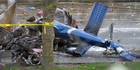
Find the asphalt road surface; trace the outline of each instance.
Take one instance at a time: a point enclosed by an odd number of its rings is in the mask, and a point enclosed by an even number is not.
[[[140,3],[136,3],[130,2],[128,3],[102,3],[104,4],[108,6],[109,6],[108,10],[106,14],[102,25],[98,34],[99,37],[110,40],[109,33],[109,27],[112,22],[114,27],[113,32],[113,41],[120,45],[121,46],[127,51],[133,52],[140,53],[140,8],[139,10]],[[102,54],[105,49],[106,48],[102,48],[95,46],[94,46],[82,57],[74,57],[68,54],[64,53],[54,52],[54,62],[57,63],[85,63],[102,62],[126,62],[119,58],[118,55],[114,55],[106,56]],[[71,14],[72,14],[73,18],[76,19],[78,25],[81,30],[85,27],[91,10],[93,5],[93,3],[59,3],[58,6],[66,10]],[[39,8],[32,10],[27,10],[28,6],[29,8],[30,6],[19,4],[17,7],[17,22],[19,23],[24,22],[30,17],[36,14],[36,13],[41,10]],[[8,63],[12,63],[11,58],[11,55],[6,55],[4,56],[5,51],[1,51],[0,53],[2,57],[0,59],[1,60],[0,65],[6,64]],[[139,62],[140,60],[140,59],[138,59],[134,62]],[[4,59],[8,57],[9,56],[10,58],[6,59]]]

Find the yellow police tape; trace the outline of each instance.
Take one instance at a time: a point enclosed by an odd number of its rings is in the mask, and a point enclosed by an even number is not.
[[[110,37],[110,33],[108,36]]]
[[[46,34],[46,26],[45,25],[53,26],[53,22],[49,23],[47,22],[43,22],[44,28],[44,34]]]
[[[50,22],[43,22],[43,24],[0,24],[0,26],[44,26],[44,33],[46,34],[46,27],[45,26],[53,26],[53,22],[48,23]]]

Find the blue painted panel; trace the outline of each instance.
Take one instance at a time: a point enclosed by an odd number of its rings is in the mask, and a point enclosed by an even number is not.
[[[89,33],[91,33],[97,35],[101,25],[103,21],[103,20],[108,8],[109,7],[100,3],[94,3],[92,10],[90,15],[86,26],[84,30],[85,31]]]

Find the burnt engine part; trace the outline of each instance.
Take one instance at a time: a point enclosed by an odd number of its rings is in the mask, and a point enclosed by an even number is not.
[[[11,33],[9,31],[2,27],[0,27],[0,45],[4,47],[11,41],[12,37]]]

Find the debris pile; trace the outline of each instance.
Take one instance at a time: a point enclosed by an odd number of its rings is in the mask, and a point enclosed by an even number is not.
[[[7,27],[0,27],[0,45],[1,50],[9,50],[11,52],[12,56],[12,58],[13,62],[17,63],[18,62],[29,65],[37,65],[41,64],[41,58],[42,54],[41,56],[42,48],[42,41],[41,37],[42,31],[42,26],[18,26],[14,27],[10,26],[11,27],[7,29]],[[64,23],[67,25],[78,28],[78,25],[77,27],[76,22],[69,13],[59,8],[57,8],[55,16],[56,21],[59,17],[61,17],[65,19]],[[26,20],[27,21],[23,23],[25,24],[42,24],[43,18],[43,12],[41,11],[39,12],[34,16]],[[63,50],[64,46],[69,44],[69,41],[67,40],[63,40],[60,38],[55,38],[54,41],[54,51],[58,51]],[[15,4],[11,5],[10,9],[7,9],[6,14],[5,12],[3,17],[2,15],[1,23],[6,25],[7,23],[5,20],[8,19],[10,19],[6,17],[10,15],[7,14],[14,14],[15,12],[10,13],[12,9],[16,9],[16,7],[12,5],[15,5]],[[11,21],[15,20],[13,19],[15,18],[10,18]],[[8,24],[13,24],[15,23],[9,22]],[[60,15],[56,15],[61,12],[62,14]]]
[[[101,47],[106,48],[106,50],[104,54],[107,55],[118,54],[120,58],[121,58],[128,61],[132,61],[136,59],[135,57],[140,57],[140,54],[130,53],[127,52],[115,42],[98,37],[97,35],[103,20],[107,10],[108,6],[104,5],[100,3],[95,3],[92,11],[84,31],[78,30],[78,26],[77,26],[76,22],[69,13],[63,10],[64,9],[57,8],[55,12],[54,23],[54,30],[55,34],[54,45],[54,51],[60,51],[65,52],[71,54],[75,56],[83,56],[89,49],[93,45]],[[20,26],[13,28],[9,31],[5,29],[7,28],[0,27],[0,48],[4,50],[10,50],[11,54],[12,54],[12,58],[15,63],[20,62],[21,62],[28,65],[37,65],[41,64],[41,60],[42,44],[42,37],[41,39],[42,33],[42,26]],[[42,24],[43,18],[43,12],[41,11],[34,16],[28,19],[24,24]],[[2,25],[3,23],[7,24],[15,24],[10,22],[6,23],[5,23],[7,18],[4,15],[5,19],[0,19],[3,20]],[[69,49],[69,47],[76,47],[76,49]],[[15,15],[9,15],[13,17]],[[10,14],[12,12],[7,12]],[[10,7],[10,9],[9,11],[12,9]],[[16,3],[12,4],[15,5],[15,4]],[[7,15],[7,14],[8,13],[4,14]],[[113,30],[113,29],[114,28],[110,29]],[[11,20],[12,22],[12,17]]]

